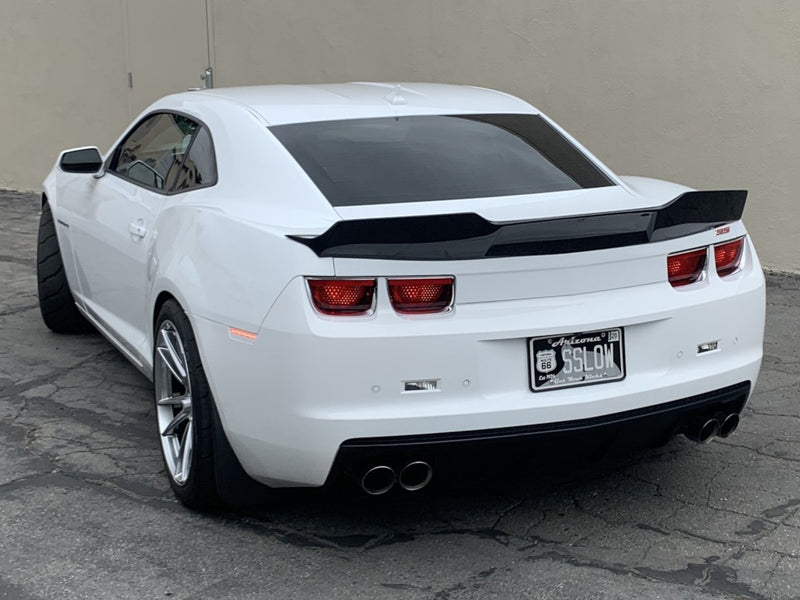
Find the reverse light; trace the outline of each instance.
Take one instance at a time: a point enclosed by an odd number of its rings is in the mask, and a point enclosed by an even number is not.
[[[719,347],[719,340],[714,340],[698,345],[697,350],[698,355],[710,352],[716,351]]]
[[[668,277],[670,284],[674,287],[678,287],[690,284],[698,281],[702,277],[706,262],[706,258],[707,252],[706,248],[698,249],[667,256],[667,265]]]
[[[743,252],[744,241],[744,237],[726,243],[714,246],[714,253],[716,269],[719,276],[722,277],[732,274],[738,270],[740,266]]]
[[[435,379],[428,380],[422,380],[404,381],[404,392],[430,392],[439,391],[439,380]]]
[[[328,315],[347,316],[362,315],[371,312],[375,296],[376,279],[307,279],[313,305],[318,312]]]
[[[389,298],[394,308],[398,313],[407,314],[417,314],[445,312],[451,308],[453,301],[454,277],[434,277],[432,278],[410,278],[388,279]]]

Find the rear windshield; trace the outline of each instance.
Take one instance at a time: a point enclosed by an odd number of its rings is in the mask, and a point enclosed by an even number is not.
[[[269,127],[271,131],[292,155],[333,206],[342,206],[431,201],[531,194],[613,185],[602,172],[557,131],[538,115],[496,115],[412,116],[301,123]]]

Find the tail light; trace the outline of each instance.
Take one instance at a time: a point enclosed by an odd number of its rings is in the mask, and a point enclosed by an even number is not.
[[[699,280],[702,276],[705,267],[706,261],[707,250],[704,248],[667,256],[667,263],[668,277],[670,284],[674,287],[678,287],[690,284]]]
[[[454,277],[440,277],[436,278],[414,278],[388,279],[389,298],[394,308],[398,313],[407,314],[438,313],[446,311],[451,307],[453,300]]]
[[[732,274],[739,269],[743,253],[744,237],[726,243],[714,246],[714,251],[715,263],[717,272],[720,277]]]
[[[367,314],[372,310],[375,295],[376,279],[307,279],[313,304],[318,312],[328,315],[345,315],[350,316]]]

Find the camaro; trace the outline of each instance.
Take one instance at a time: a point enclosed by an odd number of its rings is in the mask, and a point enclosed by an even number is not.
[[[425,488],[439,464],[467,449],[483,453],[513,444],[517,453],[566,439],[569,444],[660,443],[679,433],[700,442],[730,435],[755,384],[762,357],[766,283],[742,219],[746,191],[700,191],[658,180],[616,175],[544,114],[516,97],[482,88],[429,84],[352,83],[308,86],[258,86],[185,92],[161,99],[144,111],[103,157],[95,146],[64,151],[44,183],[38,247],[39,300],[45,324],[57,333],[96,328],[154,383],[158,435],[172,490],[189,507],[253,498],[269,487],[318,486],[348,473],[370,494]]]

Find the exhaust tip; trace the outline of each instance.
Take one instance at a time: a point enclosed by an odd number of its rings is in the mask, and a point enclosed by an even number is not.
[[[698,432],[697,441],[700,443],[708,443],[717,433],[719,429],[719,421],[715,419],[710,419],[704,423]]]
[[[713,437],[718,433],[720,425],[719,420],[712,418],[704,421],[700,420],[689,426],[689,428],[683,433],[691,440],[703,444],[710,442]]]
[[[387,493],[395,485],[396,477],[394,470],[390,467],[385,465],[380,465],[371,468],[364,474],[361,480],[361,486],[364,491],[371,495],[381,495]]]
[[[719,427],[717,434],[718,437],[722,438],[726,438],[732,434],[738,427],[740,420],[738,413],[731,413],[724,418]]]
[[[431,465],[424,461],[415,461],[408,464],[402,469],[398,478],[398,482],[401,487],[408,491],[417,491],[422,489],[428,485],[432,478],[432,469]]]

